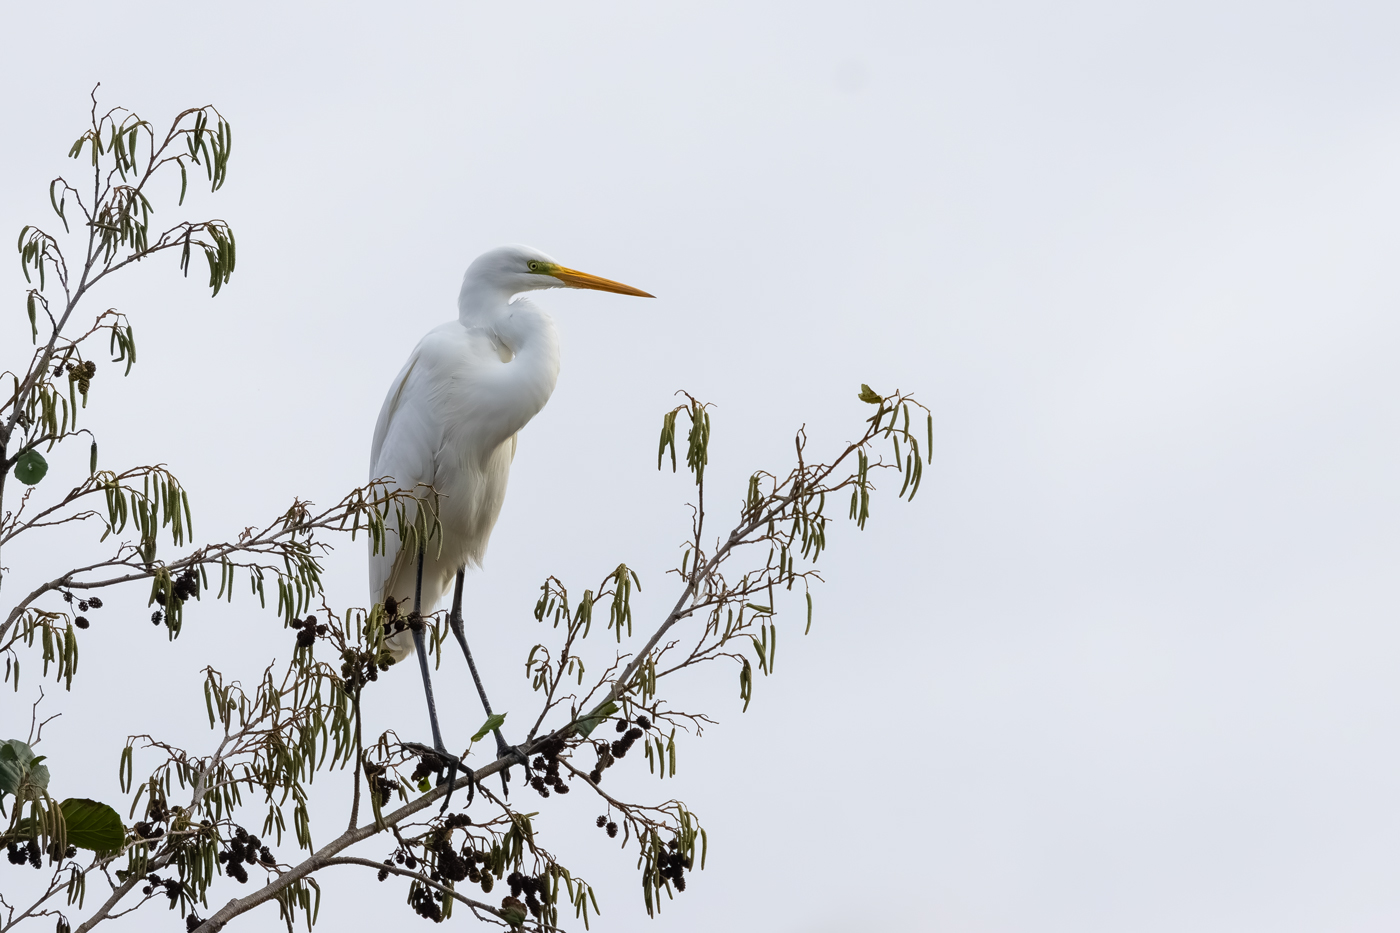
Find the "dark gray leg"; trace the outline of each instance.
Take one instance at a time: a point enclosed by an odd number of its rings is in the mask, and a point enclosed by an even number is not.
[[[461,760],[447,752],[441,735],[430,677],[425,628],[421,612],[421,595],[424,560],[424,548],[421,543],[418,554],[413,611],[417,625],[412,630],[429,712],[434,752],[448,763],[447,781],[450,787],[443,804],[444,812],[451,798],[453,788]]]
[[[430,678],[424,632],[420,629],[413,634],[429,712],[434,750],[447,758],[447,753],[441,735],[435,706],[435,702]]]
[[[465,636],[462,609],[465,569],[461,568],[457,573],[452,610],[449,618],[451,630],[463,651],[480,698],[488,718],[493,715],[487,696]],[[497,727],[494,731],[497,747],[498,757],[512,756],[523,759],[523,754],[517,749],[507,744],[503,738],[501,731]],[[502,771],[503,791],[509,778],[509,768]]]

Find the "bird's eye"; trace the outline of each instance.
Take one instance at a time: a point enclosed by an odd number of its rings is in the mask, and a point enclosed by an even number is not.
[[[528,264],[528,269],[533,272],[537,272],[539,268],[539,262],[535,261],[529,261]]]

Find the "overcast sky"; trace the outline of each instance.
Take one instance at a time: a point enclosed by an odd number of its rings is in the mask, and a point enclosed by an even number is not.
[[[540,803],[539,825],[569,863],[600,886],[601,930],[950,931],[1374,931],[1400,925],[1399,367],[1400,7],[1383,3],[1212,3],[754,4],[6,4],[0,39],[0,232],[53,222],[46,189],[85,122],[89,89],[160,124],[183,106],[213,103],[234,123],[235,151],[224,191],[191,199],[190,216],[222,216],[237,231],[238,272],[217,299],[162,258],[91,298],[133,317],[142,357],[128,380],[100,368],[88,424],[99,424],[105,466],[164,460],[190,487],[200,537],[223,538],[281,511],[295,494],[327,504],[364,479],[372,427],[388,383],[423,332],[452,317],[462,270],[484,248],[524,241],[569,265],[648,289],[656,301],[565,291],[543,295],[563,337],[563,371],[552,402],[525,430],[485,571],[470,578],[467,613],[497,706],[525,717],[531,698],[520,664],[538,632],[528,613],[547,573],[582,591],[622,560],[640,571],[639,625],[675,599],[665,573],[688,526],[686,479],[654,471],[655,434],[677,388],[714,402],[713,500],[730,515],[750,470],[785,468],[793,430],[805,422],[815,451],[832,450],[859,431],[858,384],[913,391],[935,411],[935,459],[912,507],[879,495],[868,530],[836,526],[810,636],[790,616],[773,676],[742,715],[730,670],[680,694],[720,724],[683,745],[674,783],[618,777],[615,790],[685,800],[710,827],[710,863],[657,921],[646,921],[631,855],[608,848],[583,793]],[[50,697],[45,744],[60,795],[112,797],[124,735],[149,731],[207,747],[199,669],[211,663],[248,680],[292,641],[270,614],[197,607],[172,647],[133,591],[94,617],[74,693]],[[392,881],[381,888],[349,869],[326,881],[325,930],[417,924]],[[376,728],[426,732],[417,677],[401,672],[380,682]],[[439,678],[450,744],[463,744],[482,717],[450,655]],[[3,366],[27,353],[18,263],[1,264]],[[366,601],[362,546],[348,544],[328,563],[334,605]],[[4,554],[18,578],[86,553],[54,537],[44,550]],[[0,732],[23,736],[35,679],[0,697]],[[343,812],[329,803],[315,813],[318,841],[335,834]],[[143,915],[126,929],[176,928],[177,919]],[[277,929],[268,906],[243,927]],[[223,882],[213,902],[248,891]],[[85,449],[53,474],[85,467]]]

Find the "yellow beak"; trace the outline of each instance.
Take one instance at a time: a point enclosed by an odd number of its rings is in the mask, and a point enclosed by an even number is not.
[[[656,297],[649,293],[622,283],[564,267],[559,266],[552,269],[549,273],[570,287],[597,290],[641,297]]]

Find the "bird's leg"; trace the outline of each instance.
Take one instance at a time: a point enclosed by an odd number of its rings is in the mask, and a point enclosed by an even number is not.
[[[411,629],[421,672],[430,719],[434,752],[442,759],[448,762],[448,774],[446,779],[449,785],[449,790],[445,798],[443,807],[444,811],[450,799],[458,770],[463,767],[460,759],[448,753],[442,739],[437,716],[429,670],[425,626],[421,612],[422,579],[425,547],[420,541],[417,563],[413,615],[410,620]]]
[[[493,715],[487,696],[465,636],[462,609],[465,568],[461,568],[457,574],[452,608],[449,620],[451,629],[464,654],[488,719]],[[498,757],[513,757],[520,761],[528,770],[528,759],[519,749],[506,743],[499,728],[494,730],[497,747]],[[509,767],[502,771],[503,791],[509,778]]]

